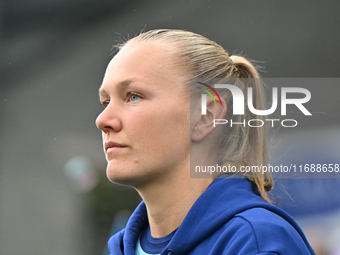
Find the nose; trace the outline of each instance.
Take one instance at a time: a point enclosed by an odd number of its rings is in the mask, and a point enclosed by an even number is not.
[[[99,114],[95,122],[97,127],[105,133],[114,132],[118,132],[122,129],[122,125],[121,121],[112,108],[113,107],[108,106]]]

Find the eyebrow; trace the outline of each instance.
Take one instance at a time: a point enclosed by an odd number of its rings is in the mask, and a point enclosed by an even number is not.
[[[135,81],[132,79],[129,79],[122,81],[118,83],[115,87],[116,87],[115,89],[119,91],[126,89],[126,87],[130,85],[130,84]],[[108,95],[108,93],[104,88],[103,90],[102,85],[99,90],[99,96],[103,96],[103,97]]]

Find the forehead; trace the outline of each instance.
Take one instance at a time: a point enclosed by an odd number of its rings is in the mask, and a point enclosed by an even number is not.
[[[163,45],[160,45],[155,42],[142,42],[138,43],[132,42],[124,46],[109,63],[104,77],[103,86],[109,80],[111,84],[125,80],[137,79],[140,80],[172,79],[176,76],[176,72],[173,67],[174,57]]]

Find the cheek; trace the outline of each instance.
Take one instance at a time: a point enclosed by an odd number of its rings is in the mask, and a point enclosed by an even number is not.
[[[160,107],[138,112],[131,116],[130,130],[131,138],[135,140],[131,142],[137,142],[139,146],[143,145],[144,149],[160,152],[159,150],[178,149],[178,142],[183,145],[185,139],[189,141],[189,128],[190,123],[189,116],[186,109],[176,107],[175,105],[171,107]]]

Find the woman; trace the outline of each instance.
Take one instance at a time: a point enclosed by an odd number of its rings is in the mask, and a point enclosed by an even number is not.
[[[234,128],[227,128],[223,125],[214,125],[214,119],[233,119],[236,123],[242,116],[246,119],[264,119],[264,116],[254,116],[247,109],[244,116],[232,115],[232,98],[226,89],[218,93],[220,97],[206,97],[206,113],[202,114],[200,101],[194,101],[202,95],[203,88],[208,90],[207,78],[216,79],[222,83],[233,81],[246,95],[247,87],[253,87],[254,103],[255,109],[265,109],[265,100],[262,86],[258,79],[257,71],[249,61],[239,56],[230,56],[222,47],[202,36],[186,31],[161,29],[143,33],[119,46],[119,51],[108,65],[99,94],[104,109],[97,119],[95,124],[102,130],[104,149],[107,161],[107,176],[112,182],[133,187],[138,191],[143,200],[131,217],[126,228],[112,237],[109,242],[110,254],[243,254],[314,254],[303,233],[290,216],[271,204],[267,193],[274,184],[270,174],[237,172],[245,178],[236,178],[218,173],[200,178],[190,178],[190,169],[194,164],[205,165],[230,165],[240,169],[241,166],[267,164],[267,153],[265,137],[265,128],[252,128],[248,126],[238,125]],[[203,78],[205,82],[197,83],[195,79]]]

